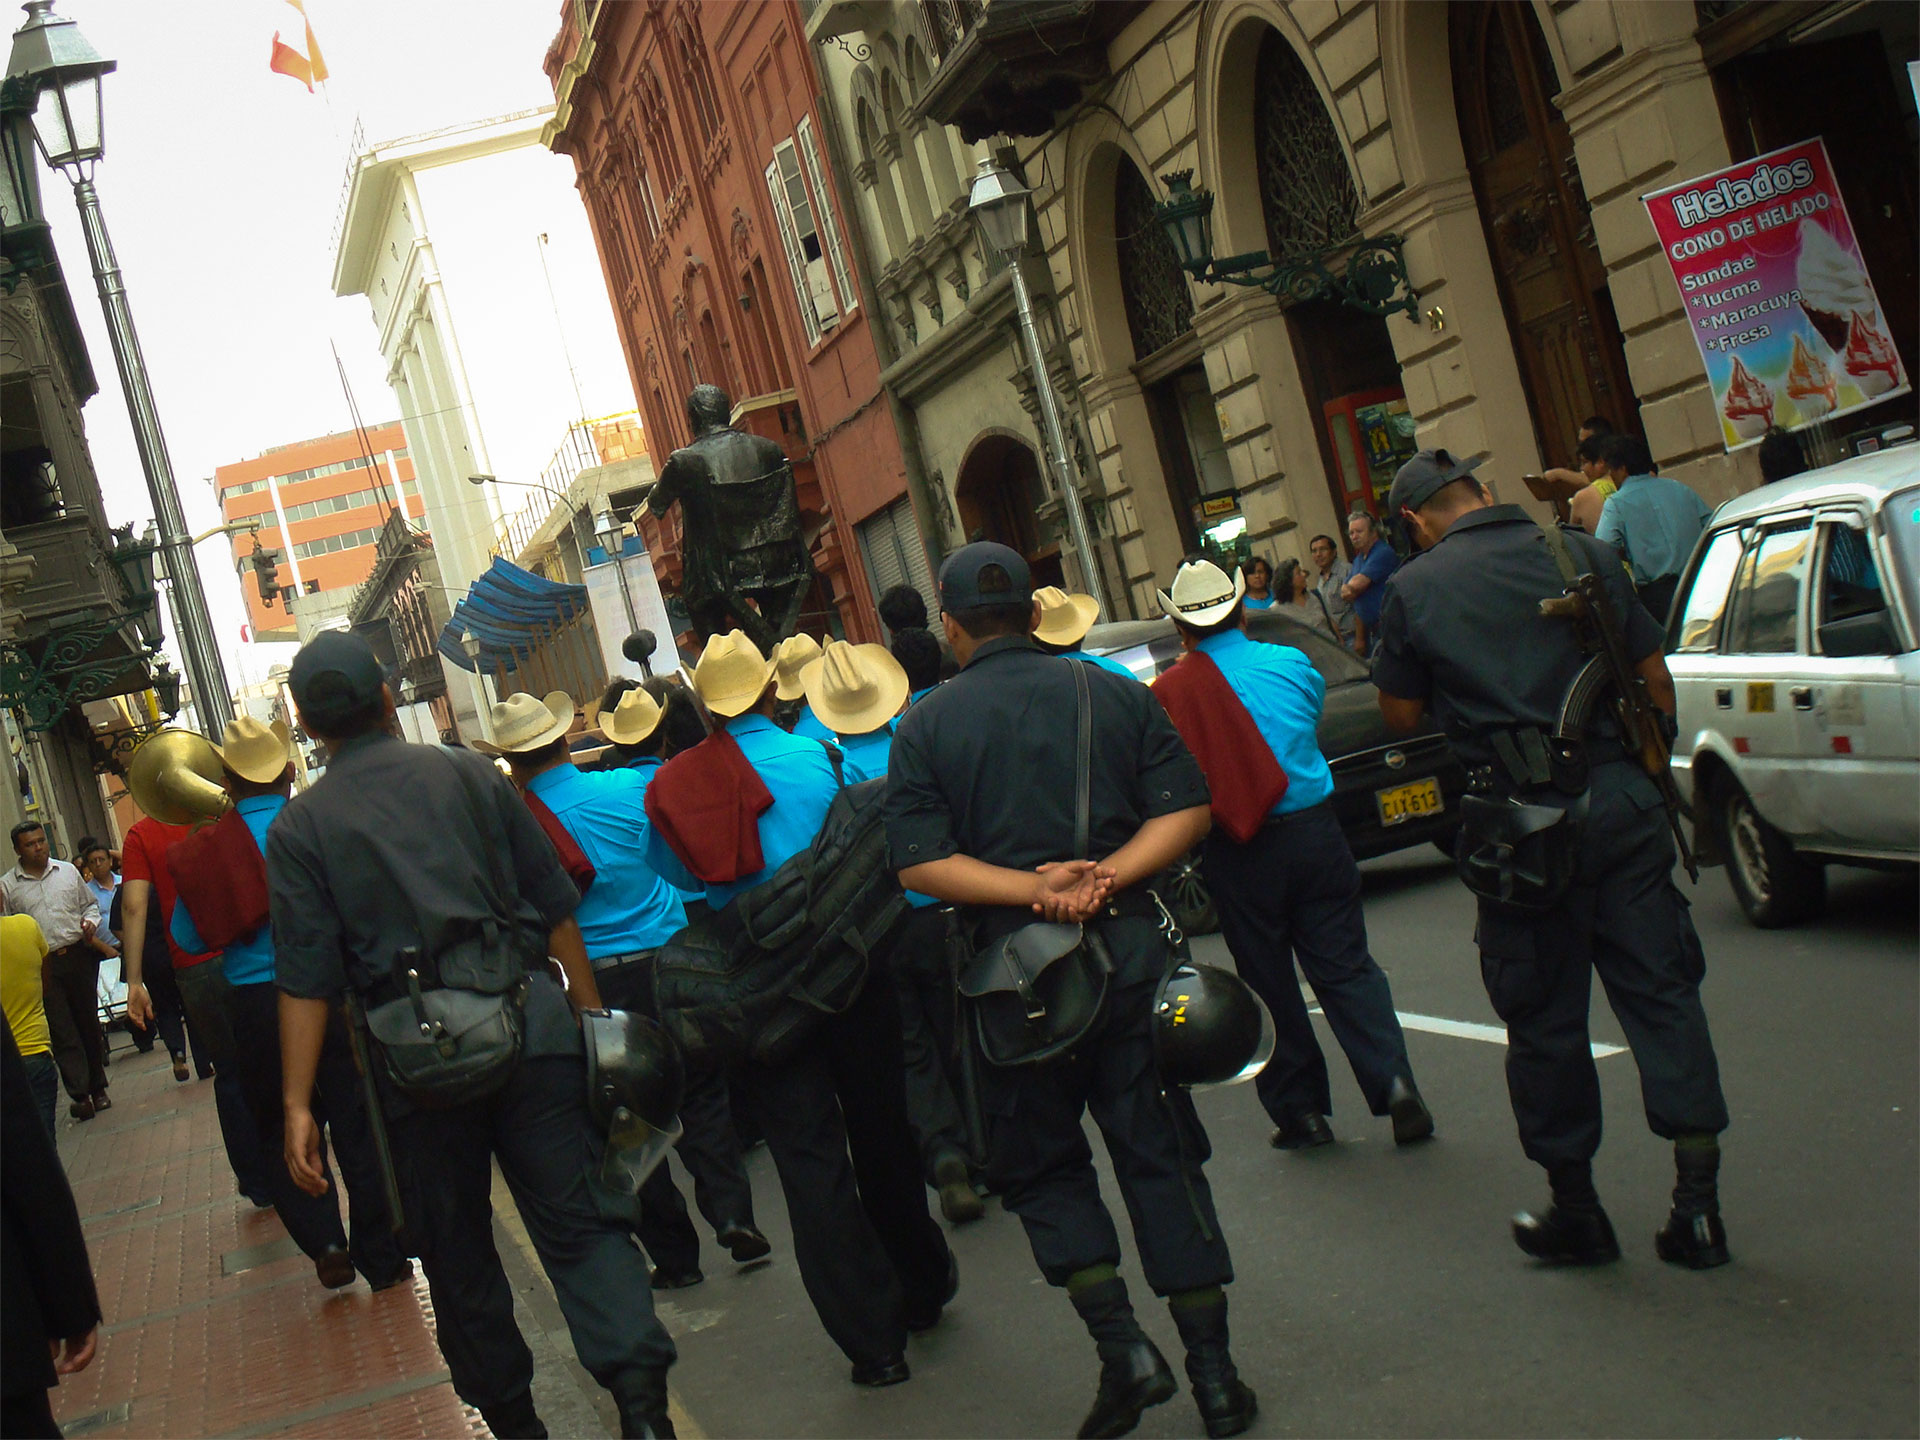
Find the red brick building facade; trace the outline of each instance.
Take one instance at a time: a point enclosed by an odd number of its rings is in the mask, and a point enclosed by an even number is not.
[[[692,0],[567,7],[545,64],[559,103],[547,142],[575,162],[656,468],[690,438],[682,402],[694,383],[718,383],[735,399],[735,424],[780,443],[792,461],[821,589],[802,624],[813,631],[840,628],[852,639],[878,638],[874,595],[900,577],[925,581],[925,554],[907,497],[905,462],[880,378],[881,369],[818,103],[818,84],[797,3],[702,4]],[[642,520],[664,587],[672,594],[680,578],[677,511],[668,524]]]

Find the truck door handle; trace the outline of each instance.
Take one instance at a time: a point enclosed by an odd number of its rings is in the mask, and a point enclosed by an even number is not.
[[[1718,687],[1715,691],[1715,702],[1718,709],[1731,710],[1733,702],[1733,692],[1731,687]]]
[[[1810,711],[1813,707],[1813,695],[1811,687],[1795,687],[1789,692],[1795,710]]]

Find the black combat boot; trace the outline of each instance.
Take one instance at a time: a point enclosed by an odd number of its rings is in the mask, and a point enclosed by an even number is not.
[[[548,1440],[549,1432],[536,1413],[530,1391],[526,1391],[511,1400],[498,1405],[480,1407],[482,1417],[497,1440]]]
[[[673,1440],[676,1434],[668,1413],[667,1387],[664,1372],[622,1373],[613,1389],[620,1419],[622,1440]]]
[[[1600,1204],[1592,1183],[1590,1162],[1559,1163],[1548,1168],[1553,1200],[1543,1216],[1524,1212],[1516,1216],[1511,1224],[1515,1242],[1525,1253],[1548,1263],[1573,1266],[1593,1266],[1617,1261],[1621,1252],[1611,1224]]]
[[[1177,1391],[1177,1383],[1165,1359],[1139,1326],[1128,1299],[1124,1281],[1113,1275],[1090,1284],[1069,1288],[1070,1298],[1096,1344],[1103,1365],[1096,1397],[1079,1430],[1080,1440],[1109,1440],[1132,1432],[1145,1409],[1167,1402]]]
[[[1672,1212],[1664,1228],[1656,1234],[1656,1252],[1662,1260],[1694,1270],[1712,1268],[1728,1263],[1730,1259],[1718,1203],[1717,1182],[1720,1154],[1716,1136],[1680,1136],[1675,1143],[1676,1178]]]
[[[1186,1367],[1194,1399],[1209,1437],[1215,1440],[1244,1433],[1258,1412],[1255,1393],[1240,1379],[1229,1350],[1226,1296],[1217,1286],[1170,1297],[1169,1308],[1187,1352]]]

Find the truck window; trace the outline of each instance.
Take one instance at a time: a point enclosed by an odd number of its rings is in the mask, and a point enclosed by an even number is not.
[[[1730,639],[1721,648],[1727,653],[1754,654],[1794,653],[1797,643],[1797,623],[1812,537],[1811,521],[1805,519],[1764,533],[1747,551],[1736,581]]]
[[[1678,608],[1678,625],[1673,647],[1680,652],[1710,652],[1719,645],[1722,622],[1731,590],[1731,583],[1741,555],[1743,534],[1735,528],[1719,532],[1710,539],[1683,602]]]

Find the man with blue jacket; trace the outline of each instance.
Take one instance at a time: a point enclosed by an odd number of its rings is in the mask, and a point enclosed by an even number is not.
[[[1270,1143],[1285,1150],[1333,1143],[1328,1072],[1294,971],[1296,958],[1353,1068],[1372,1113],[1391,1116],[1397,1144],[1430,1136],[1434,1124],[1415,1085],[1387,979],[1369,952],[1362,909],[1360,875],[1331,803],[1335,783],[1316,736],[1326,682],[1299,649],[1254,641],[1245,632],[1244,579],[1203,560],[1183,564],[1160,606],[1173,618],[1187,656],[1153,686],[1207,775],[1216,822],[1204,846],[1202,864],[1236,968],[1272,1011],[1278,1035],[1275,1056],[1254,1083],[1276,1127]]]
[[[475,747],[505,757],[530,804],[543,806],[583,852],[595,875],[575,914],[604,1004],[652,1016],[653,962],[660,947],[687,922],[683,894],[647,863],[649,827],[643,798],[660,762],[656,756],[623,769],[583,772],[572,763],[567,745],[575,704],[563,691],[542,699],[519,692],[493,708],[494,741]],[[682,1110],[681,1156],[694,1177],[697,1203],[737,1262],[764,1259],[772,1248],[754,1225],[751,1190],[728,1126],[724,1083],[718,1087],[718,1107],[697,1102],[692,1080]],[[698,1238],[667,1164],[651,1172],[641,1189],[638,1234],[655,1265],[650,1278],[654,1289],[682,1289],[701,1281]],[[618,746],[640,746],[659,728],[664,711],[643,687],[624,693],[615,709],[601,717],[600,731]]]

